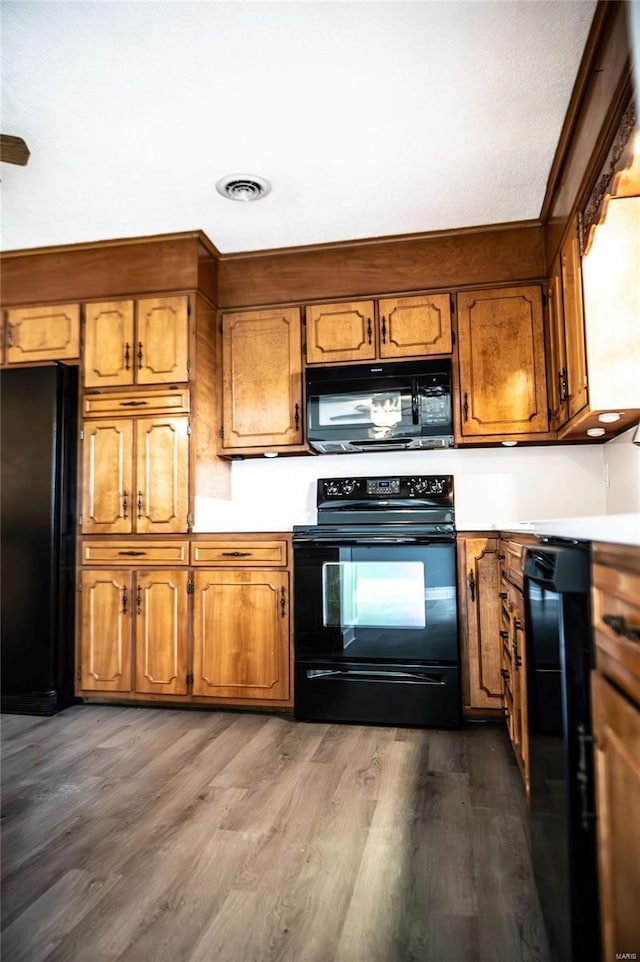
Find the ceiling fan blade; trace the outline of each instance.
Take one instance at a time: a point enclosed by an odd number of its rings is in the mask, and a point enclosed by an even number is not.
[[[30,154],[30,152],[25,142],[22,138],[14,136],[0,134],[0,161],[19,165],[23,166],[27,164]]]

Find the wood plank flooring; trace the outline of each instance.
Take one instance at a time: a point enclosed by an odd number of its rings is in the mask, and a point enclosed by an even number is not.
[[[471,724],[459,732],[302,723],[277,715],[79,705],[51,718],[2,716],[2,962],[374,962],[548,962],[548,950],[531,873],[525,830],[526,807],[520,778],[501,725]]]

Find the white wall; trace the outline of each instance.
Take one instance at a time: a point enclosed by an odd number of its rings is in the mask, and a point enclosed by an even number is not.
[[[605,509],[607,514],[628,513],[640,513],[640,446],[632,444],[632,440],[636,429],[633,428],[605,444],[603,448],[605,491]]]
[[[196,531],[269,531],[289,530],[294,525],[316,523],[316,480],[320,477],[348,477],[447,473],[454,475],[456,516],[458,530],[507,527],[511,524],[537,520],[603,514],[606,510],[603,445],[555,445],[540,447],[471,449],[427,452],[410,452],[249,459],[234,463],[232,469],[232,500],[227,502],[202,500],[196,504]],[[627,470],[624,464],[615,465],[612,475],[619,479]],[[623,507],[615,510],[630,511],[635,509]],[[615,486],[622,489],[620,479]]]

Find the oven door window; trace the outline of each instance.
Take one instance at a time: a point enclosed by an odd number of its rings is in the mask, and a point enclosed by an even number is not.
[[[425,628],[425,577],[423,562],[389,561],[372,562],[352,561],[324,562],[323,569],[323,624],[327,627],[354,628],[385,628],[408,629]],[[344,641],[348,645],[348,635]]]

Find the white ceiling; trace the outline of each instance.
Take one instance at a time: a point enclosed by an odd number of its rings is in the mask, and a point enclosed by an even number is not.
[[[536,218],[539,214],[556,145],[595,8],[595,0],[447,0],[348,0],[155,2],[2,1],[2,132],[25,137],[32,154],[27,168],[2,164],[3,247],[9,249],[202,229],[222,253],[436,230]],[[256,173],[272,181],[272,193],[255,203],[234,203],[216,194],[215,181],[230,173]]]

